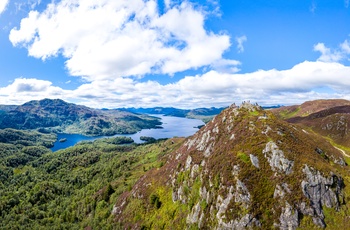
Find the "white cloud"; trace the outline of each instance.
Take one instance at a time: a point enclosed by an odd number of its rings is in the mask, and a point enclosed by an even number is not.
[[[334,62],[305,62],[295,65],[292,69],[282,70],[261,70],[250,73],[224,73],[213,70],[203,74],[194,76],[188,76],[174,83],[163,85],[155,81],[141,82],[135,79],[127,78],[120,78],[100,80],[84,84],[74,90],[65,90],[52,86],[51,82],[33,79],[17,79],[11,84],[4,88],[0,88],[0,104],[6,104],[23,103],[31,99],[54,98],[61,98],[68,101],[99,108],[105,107],[109,108],[126,107],[134,106],[138,107],[171,106],[183,108],[220,106],[226,106],[234,102],[239,103],[244,100],[249,100],[263,104],[294,104],[318,98],[343,98],[350,99],[350,67]],[[320,92],[319,88],[326,89]]]
[[[318,60],[326,62],[337,62],[341,60],[342,58],[342,56],[340,52],[336,51],[331,51],[331,49],[326,47],[324,44],[325,43],[319,43],[314,46],[314,51],[318,51],[322,54],[321,55]]]
[[[164,2],[166,9],[169,9],[171,5],[171,0],[164,0]]]
[[[37,6],[41,4],[41,0],[28,0],[28,4],[29,4],[31,9],[35,9]]]
[[[240,53],[244,52],[244,48],[243,43],[247,41],[247,37],[244,35],[240,37],[236,37],[237,47],[238,53]]]
[[[97,79],[112,79],[116,77],[141,75],[152,73],[172,74],[186,70],[210,65],[222,59],[222,55],[230,46],[230,37],[224,33],[217,34],[204,30],[205,12],[196,8],[187,1],[177,4],[171,1],[165,1],[168,7],[165,13],[160,16],[156,0],[120,0],[116,1],[112,0],[91,1],[83,0],[64,0],[58,3],[50,3],[44,12],[31,11],[26,18],[22,19],[20,27],[12,29],[9,38],[14,46],[23,46],[27,48],[30,56],[45,59],[59,55],[63,55],[67,59],[66,66],[72,76],[83,76],[91,81]]]
[[[242,64],[238,61],[233,60],[221,59],[221,60],[214,62],[211,66],[213,69],[219,72],[224,73],[235,73],[240,71],[240,70],[237,66],[241,65]]]
[[[0,104],[21,104],[30,100],[36,100],[46,98],[62,98],[66,95],[66,91],[58,87],[52,86],[52,83],[50,81],[40,80],[32,78],[16,78],[11,84],[6,87],[0,88]]]
[[[314,51],[317,51],[321,53],[321,55],[318,59],[319,61],[330,62],[338,62],[344,59],[347,59],[349,54],[350,54],[350,44],[348,40],[345,40],[344,42],[340,44],[338,48],[334,49],[333,49],[326,47],[324,43],[319,43],[315,45],[314,46]]]
[[[342,51],[346,54],[350,54],[350,44],[346,39],[340,46]]]
[[[7,6],[9,2],[9,0],[0,0],[0,14],[1,14],[5,11]]]
[[[8,86],[0,89],[0,104],[20,104],[32,99],[59,98],[72,102],[84,104],[91,107],[105,107],[110,108],[134,106],[138,107],[169,106],[187,108],[217,106],[226,106],[234,102],[249,100],[263,104],[292,104],[318,98],[350,98],[350,67],[338,63],[350,54],[350,46],[347,39],[335,49],[328,48],[325,44],[319,43],[314,46],[314,50],[322,54],[316,62],[306,61],[286,70],[260,70],[250,73],[239,73],[240,62],[223,58],[223,54],[230,46],[230,37],[223,33],[216,34],[205,29],[205,20],[208,15],[188,2],[165,0],[166,8],[164,14],[159,14],[155,0],[102,0],[98,1],[86,0],[63,0],[58,3],[52,2],[44,12],[32,11],[21,22],[20,27],[11,30],[10,39],[14,46],[24,46],[32,57],[44,59],[61,55],[66,58],[66,67],[71,75],[85,77],[85,84],[73,90],[66,90],[53,86],[51,82],[35,79],[18,78]],[[199,67],[208,67],[208,72],[194,76],[188,76],[174,83],[163,85],[155,81],[142,82],[136,78],[129,76],[140,76],[150,73],[170,74]],[[238,51],[243,52],[247,36],[236,37]],[[329,92],[319,93],[318,88],[330,89]]]

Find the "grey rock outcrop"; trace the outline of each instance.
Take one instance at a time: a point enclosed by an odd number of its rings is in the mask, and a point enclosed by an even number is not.
[[[284,173],[288,175],[292,172],[292,168],[294,164],[294,162],[290,160],[287,159],[284,155],[283,151],[279,149],[277,145],[272,141],[271,141],[266,144],[265,150],[264,148],[263,153],[265,157],[269,163],[273,171],[279,171]]]
[[[281,230],[292,230],[296,229],[299,225],[299,222],[298,213],[297,209],[293,209],[291,205],[287,202],[286,201],[286,206],[282,208],[282,212],[279,219],[280,221],[280,226],[279,226]]]
[[[287,184],[283,182],[281,186],[277,184],[274,192],[274,196],[275,200],[277,198],[281,198],[285,197],[286,194],[290,194],[291,192]]]
[[[261,227],[261,223],[255,218],[250,214],[246,214],[240,219],[233,220],[228,223],[221,223],[218,227],[217,229],[228,230],[239,230],[248,229],[259,228]]]
[[[250,200],[251,196],[247,188],[244,183],[239,180],[237,180],[236,187],[235,198],[235,202],[242,203],[247,209],[249,205],[250,204]]]
[[[300,208],[301,212],[305,215],[309,215],[313,217],[313,222],[317,225],[324,228],[326,225],[324,219],[325,217],[322,208],[324,206],[338,210],[343,196],[342,191],[344,187],[344,183],[342,178],[337,176],[333,174],[327,178],[321,175],[320,171],[315,170],[305,165],[302,171],[306,174],[306,179],[302,181],[301,185],[303,193],[310,201],[310,207],[305,206]]]
[[[201,209],[200,207],[200,203],[198,202],[193,208],[191,212],[187,217],[187,221],[185,221],[189,224],[191,224],[198,223],[198,222],[200,219],[200,213]]]
[[[259,168],[259,161],[258,157],[254,156],[256,155],[250,154],[250,159],[252,164],[257,168]]]

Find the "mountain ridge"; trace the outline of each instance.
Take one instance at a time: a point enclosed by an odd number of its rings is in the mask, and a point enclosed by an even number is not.
[[[232,106],[226,109],[194,135],[186,139],[181,147],[164,158],[164,166],[146,173],[135,185],[132,190],[121,195],[113,210],[117,222],[123,223],[126,228],[141,228],[145,229],[175,226],[179,228],[206,228],[229,229],[258,228],[267,229],[271,228],[292,229],[299,227],[325,227],[332,222],[326,222],[330,217],[324,210],[345,210],[344,175],[346,164],[340,151],[314,134],[306,133],[301,129],[278,119],[271,112],[262,110],[261,107],[244,102],[240,107]],[[348,226],[346,222],[340,224]]]
[[[121,134],[128,134],[135,133],[144,128],[157,128],[161,123],[158,118],[152,117],[145,115],[139,115],[128,112],[115,110],[111,111],[106,111],[89,108],[85,106],[68,103],[60,99],[45,99],[38,101],[31,101],[26,103],[11,110],[0,113],[0,128],[29,129],[47,129],[48,131],[70,133],[74,133],[95,136]]]
[[[350,105],[350,101],[343,99],[318,99],[320,100],[307,101],[301,104],[302,105],[281,106],[280,108],[276,108],[271,110],[272,111],[278,116],[283,119],[286,119],[299,116],[302,117],[307,116],[313,113],[314,113],[337,106]]]
[[[299,125],[305,129],[311,132],[315,132],[319,134],[325,138],[325,139],[330,140],[339,147],[348,151],[350,147],[350,132],[349,128],[350,112],[350,101],[344,100],[331,100],[322,100],[312,101],[306,102],[300,105],[296,105],[284,108],[270,110],[278,116],[285,119],[288,122]],[[298,112],[296,112],[295,108],[299,108]],[[304,112],[308,110],[309,107],[309,111],[308,113]],[[310,109],[311,107],[314,109]]]

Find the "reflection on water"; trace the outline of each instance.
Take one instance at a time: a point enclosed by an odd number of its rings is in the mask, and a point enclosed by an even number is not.
[[[171,138],[176,136],[181,137],[187,137],[193,135],[198,129],[197,127],[204,124],[201,120],[175,117],[159,115],[151,115],[162,118],[162,125],[163,129],[144,129],[137,133],[128,135],[114,135],[117,136],[128,136],[132,138],[136,143],[143,143],[140,139],[141,136],[147,136],[152,137],[157,139],[162,138]],[[72,146],[81,141],[91,141],[102,137],[90,137],[78,134],[58,134],[58,138],[53,148],[51,148],[52,151],[56,151],[62,149]],[[58,141],[63,138],[65,138],[68,140],[65,142],[60,142]]]

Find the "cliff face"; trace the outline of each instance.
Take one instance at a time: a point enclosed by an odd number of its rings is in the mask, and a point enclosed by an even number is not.
[[[149,172],[137,182],[131,191],[122,195],[113,210],[117,221],[127,228],[176,228],[233,229],[256,228],[269,229],[273,228],[286,229],[295,229],[299,226],[304,227],[324,227],[333,223],[331,219],[343,215],[336,211],[347,209],[344,176],[348,169],[340,152],[321,138],[278,119],[271,113],[249,103],[244,103],[238,107],[233,105],[225,110],[193,136],[187,139],[179,149],[164,157],[164,166]]]

